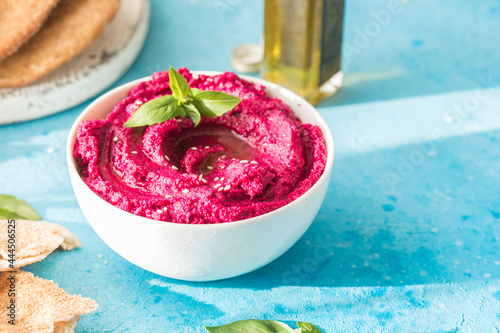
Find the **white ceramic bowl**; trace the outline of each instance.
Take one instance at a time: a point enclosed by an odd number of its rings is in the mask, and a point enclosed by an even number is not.
[[[87,107],[76,120],[70,131],[67,143],[67,161],[72,185],[79,204],[86,218],[99,237],[112,249],[128,261],[144,269],[166,277],[189,281],[211,281],[233,277],[250,272],[269,263],[287,251],[306,231],[314,219],[324,199],[329,183],[333,163],[334,145],[331,133],[327,125],[315,108],[303,99],[290,91],[267,81],[247,76],[241,75],[244,80],[266,86],[267,96],[278,97],[290,106],[301,121],[319,126],[325,139],[327,148],[327,161],[325,171],[316,184],[298,199],[279,209],[253,218],[227,223],[200,225],[181,224],[157,221],[132,214],[119,209],[105,201],[92,191],[82,180],[77,170],[73,154],[77,128],[82,121],[105,118],[117,102],[123,99],[132,88],[150,77],[134,81],[121,86],[103,95]],[[214,75],[219,72],[196,72],[192,73]]]

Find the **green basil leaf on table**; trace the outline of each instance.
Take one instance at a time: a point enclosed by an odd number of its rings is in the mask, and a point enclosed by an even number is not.
[[[32,207],[26,202],[13,196],[12,195],[0,195],[0,218],[4,218],[8,219],[12,218],[15,219],[38,220],[42,219]]]
[[[220,326],[214,327],[206,327],[207,331],[211,333],[290,333],[295,331],[285,324],[277,321],[269,320],[264,320],[250,319],[248,320],[243,320]]]
[[[302,333],[322,333],[316,326],[310,323],[304,322],[297,322],[298,327],[300,328]]]

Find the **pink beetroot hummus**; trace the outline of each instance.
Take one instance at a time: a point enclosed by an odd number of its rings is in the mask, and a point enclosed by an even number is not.
[[[180,73],[186,78],[191,88],[221,91],[241,98],[242,102],[231,111],[218,118],[203,118],[196,128],[190,119],[175,119],[148,127],[128,128],[122,126],[143,103],[166,94],[170,94],[168,72],[156,73],[151,81],[144,82],[133,88],[125,99],[118,103],[104,120],[85,121],[78,128],[74,154],[82,179],[96,193],[105,200],[123,210],[155,220],[197,224],[229,222],[253,217],[275,210],[297,199],[316,183],[324,171],[326,160],[326,149],[321,130],[316,126],[301,123],[288,106],[278,99],[266,97],[265,87],[242,80],[233,73],[225,73],[217,76],[193,75],[186,69],[180,69]]]

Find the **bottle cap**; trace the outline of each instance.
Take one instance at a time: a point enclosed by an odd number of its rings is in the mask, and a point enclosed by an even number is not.
[[[239,72],[244,73],[254,73],[259,71],[260,64],[262,60],[262,49],[259,45],[247,43],[248,44],[242,44],[237,46],[233,49],[232,54],[231,64],[234,69]]]

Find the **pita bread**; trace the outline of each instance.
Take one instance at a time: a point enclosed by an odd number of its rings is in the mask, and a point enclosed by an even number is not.
[[[56,6],[60,0],[0,0],[0,62],[4,59],[15,52],[41,29],[42,26]]]
[[[79,316],[94,311],[98,306],[97,302],[91,299],[69,294],[50,281],[35,277],[32,273],[21,271],[17,271],[16,273],[4,272],[0,274],[0,332],[25,333],[35,332],[38,333],[62,333],[73,332],[79,319]],[[8,295],[10,284],[8,278],[15,274],[16,284],[15,290],[16,294],[15,302],[16,308],[16,320],[14,325],[8,324],[7,307],[11,299]]]
[[[55,9],[54,13],[47,21],[44,27],[27,43],[16,53],[0,62],[0,88],[19,86],[31,83],[50,73],[77,55],[93,42],[102,32],[106,24],[113,18],[119,7],[120,0],[69,0],[62,3]]]
[[[47,222],[43,222],[20,220],[16,220],[16,229],[15,267],[17,268],[42,260],[59,247],[65,250],[71,250],[82,245],[76,236],[63,227],[59,225]],[[0,220],[0,271],[5,271],[10,270],[8,259],[8,220]]]

